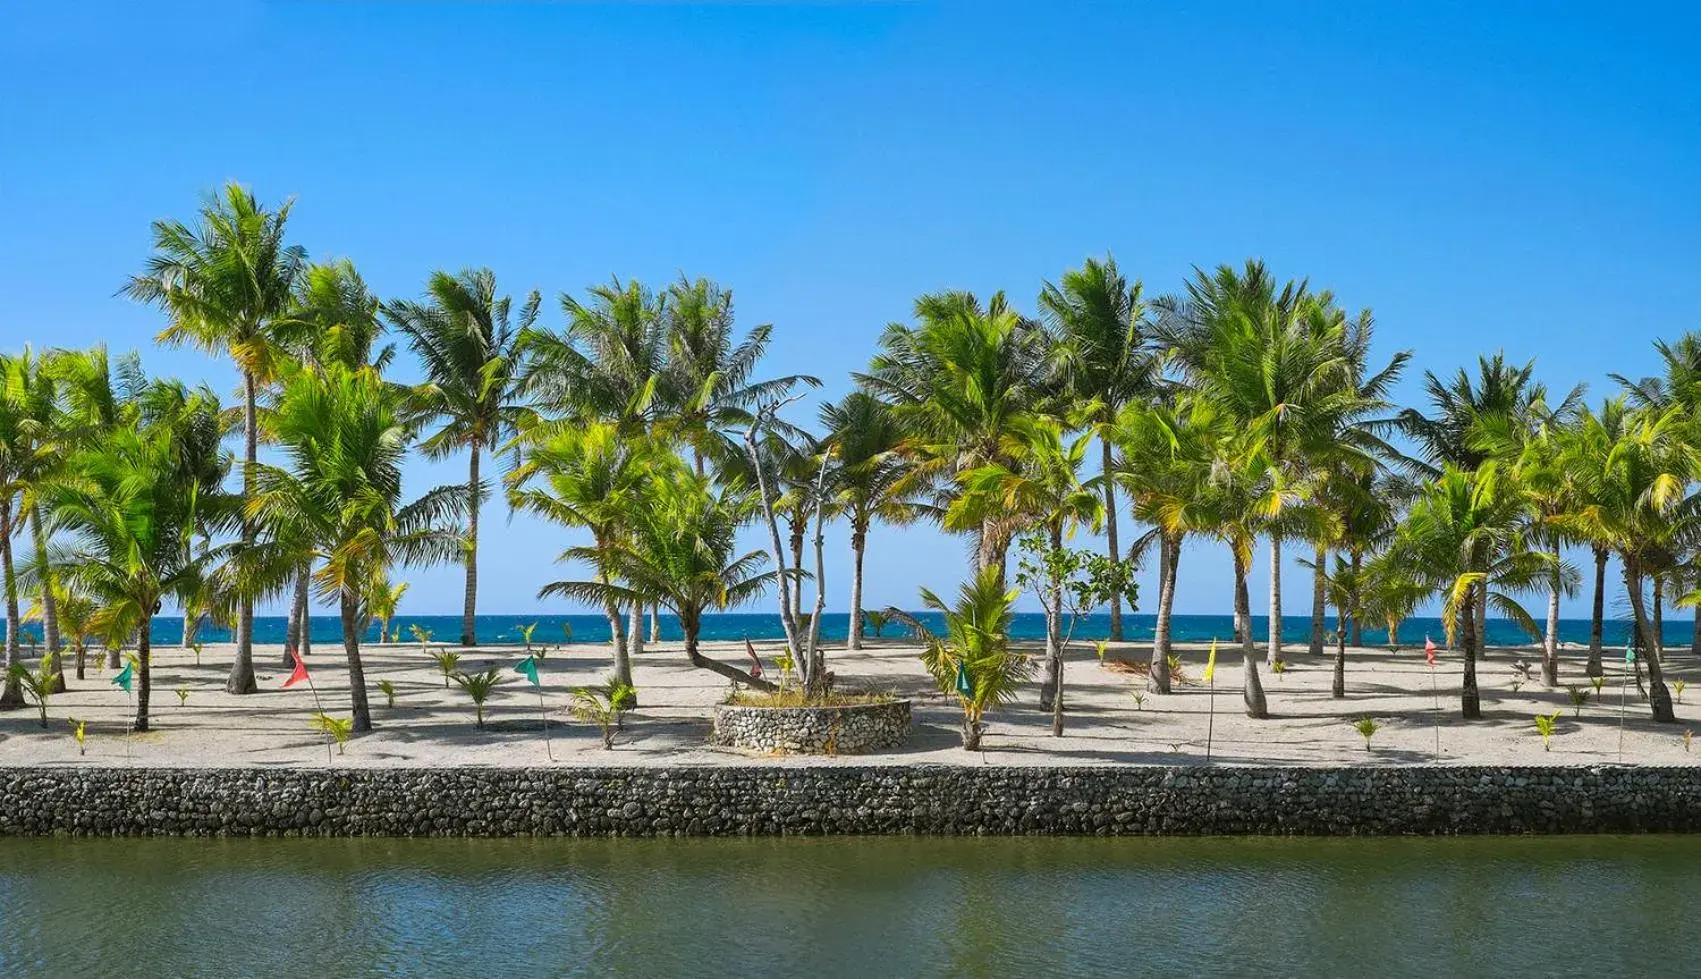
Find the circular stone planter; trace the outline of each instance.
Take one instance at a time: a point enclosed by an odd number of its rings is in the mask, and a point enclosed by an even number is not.
[[[716,706],[709,739],[712,744],[756,751],[801,754],[849,754],[875,752],[893,748],[903,743],[910,729],[911,707],[909,700],[896,700],[888,702],[824,707],[767,707],[724,704]]]

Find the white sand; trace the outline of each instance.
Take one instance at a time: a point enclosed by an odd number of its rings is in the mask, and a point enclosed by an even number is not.
[[[858,653],[829,649],[829,664],[844,685],[867,685],[914,699],[915,731],[904,750],[883,755],[800,759],[750,755],[705,744],[710,709],[729,689],[724,679],[686,665],[678,643],[651,646],[635,666],[642,707],[630,715],[613,751],[604,750],[594,729],[567,715],[569,688],[600,681],[610,665],[606,646],[583,644],[549,649],[542,671],[556,763],[581,765],[678,764],[1192,764],[1204,761],[1208,723],[1213,723],[1212,758],[1223,764],[1331,765],[1408,764],[1597,764],[1619,760],[1621,662],[1609,654],[1605,703],[1590,702],[1575,718],[1564,687],[1545,690],[1538,679],[1512,691],[1512,661],[1537,659],[1531,650],[1496,649],[1479,668],[1484,718],[1470,723],[1459,719],[1459,660],[1446,654],[1437,675],[1441,708],[1438,712],[1421,651],[1351,650],[1344,701],[1330,698],[1331,660],[1290,648],[1285,675],[1263,674],[1272,719],[1255,722],[1242,713],[1240,657],[1225,650],[1217,670],[1214,721],[1207,719],[1213,695],[1196,685],[1167,696],[1148,694],[1141,710],[1130,695],[1143,680],[1099,666],[1089,644],[1071,650],[1066,737],[1053,738],[1032,686],[1016,704],[994,710],[982,754],[961,750],[955,705],[934,692],[911,647],[888,640]],[[257,648],[260,694],[233,697],[222,690],[233,648],[207,647],[200,661],[176,647],[155,651],[152,731],[122,735],[131,713],[124,694],[92,661],[86,677],[50,701],[48,730],[39,729],[34,706],[0,715],[0,765],[325,766],[324,739],[308,727],[315,697],[304,684],[284,691],[279,646]],[[464,651],[462,669],[499,665],[510,679],[492,696],[486,731],[475,730],[471,700],[457,687],[445,690],[436,666],[416,644],[370,646],[363,652],[377,730],[352,740],[335,766],[546,764],[537,695],[511,668],[521,654],[507,646]],[[1701,746],[1691,755],[1681,742],[1684,730],[1701,724],[1701,689],[1677,706],[1677,725],[1654,724],[1631,684],[1623,733],[1623,761],[1656,765],[1701,764]],[[348,716],[347,676],[340,646],[319,645],[308,659],[319,695],[329,713]],[[1668,651],[1668,680],[1701,675],[1687,649]],[[1551,751],[1544,752],[1533,715],[1564,711]],[[1584,685],[1582,649],[1566,651],[1561,682]],[[1369,752],[1349,723],[1368,713],[1382,725]],[[79,757],[67,717],[89,721],[87,755]],[[707,654],[743,664],[742,644],[708,644]],[[399,690],[395,709],[387,708],[375,684],[389,678]],[[1187,673],[1199,676],[1205,650],[1186,645]],[[1111,655],[1143,660],[1148,645],[1112,646]],[[771,673],[776,643],[758,645]],[[189,689],[188,703],[179,707],[176,688]]]

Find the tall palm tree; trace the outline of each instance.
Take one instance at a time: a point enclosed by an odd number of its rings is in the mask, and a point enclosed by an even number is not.
[[[393,566],[449,563],[464,556],[465,535],[453,522],[466,515],[470,501],[461,487],[439,486],[410,502],[403,499],[401,466],[406,454],[409,427],[405,399],[371,369],[331,364],[322,370],[298,371],[280,394],[273,420],[274,431],[290,462],[289,468],[261,464],[257,470],[258,491],[247,506],[248,516],[267,529],[267,538],[240,557],[232,572],[253,582],[244,586],[258,592],[281,589],[308,559],[317,564],[313,580],[320,597],[338,605],[350,678],[353,730],[370,731],[371,722],[360,647],[368,616],[366,602],[376,581],[386,578]]]
[[[571,560],[600,561],[608,573],[593,581],[559,581],[543,586],[539,596],[558,595],[604,604],[657,602],[675,612],[683,633],[686,658],[694,666],[760,689],[774,689],[773,685],[734,666],[703,655],[699,647],[703,614],[737,607],[757,598],[773,580],[774,572],[761,570],[767,559],[760,550],[739,553],[736,544],[737,531],[755,515],[757,501],[740,485],[716,487],[675,460],[676,471],[651,479],[644,499],[632,507],[628,536],[622,545],[604,554],[594,547],[569,549],[564,556]]]
[[[1654,720],[1674,720],[1670,694],[1663,680],[1660,640],[1647,613],[1645,587],[1648,577],[1672,571],[1694,547],[1701,532],[1701,496],[1692,491],[1691,482],[1701,471],[1688,436],[1689,416],[1681,405],[1660,410],[1649,408],[1637,413],[1619,436],[1604,444],[1605,456],[1570,455],[1573,473],[1587,502],[1557,522],[1586,540],[1604,541],[1619,555],[1637,636],[1649,669],[1649,697]]]
[[[5,605],[4,686],[0,690],[0,708],[22,707],[25,701],[12,668],[18,664],[21,615],[13,538],[34,505],[35,492],[44,476],[51,473],[57,458],[53,387],[28,348],[18,355],[0,355],[0,585]],[[45,541],[38,528],[37,543]]]
[[[205,200],[195,226],[166,219],[153,223],[153,253],[143,273],[131,278],[124,291],[134,299],[160,306],[170,319],[158,340],[173,345],[188,343],[207,351],[228,355],[242,375],[244,407],[243,496],[252,499],[255,489],[252,472],[257,460],[259,391],[273,379],[278,359],[273,341],[276,323],[287,314],[297,282],[307,262],[304,249],[286,243],[285,232],[292,205],[289,200],[269,212],[247,190],[233,182]],[[235,658],[225,689],[241,695],[257,690],[252,661],[253,597],[244,595],[238,602]],[[243,544],[252,544],[256,529],[246,524],[242,531]]]
[[[1170,693],[1171,626],[1181,548],[1189,534],[1214,533],[1217,519],[1210,487],[1217,465],[1219,446],[1233,434],[1231,420],[1202,398],[1183,394],[1148,405],[1130,405],[1119,414],[1111,436],[1123,459],[1116,476],[1130,496],[1134,516],[1153,526],[1159,553],[1159,592],[1148,682],[1154,692]]]
[[[925,505],[908,494],[913,464],[900,450],[903,434],[890,408],[866,391],[853,391],[837,402],[822,406],[819,419],[826,432],[826,443],[836,462],[830,477],[835,506],[849,520],[852,563],[848,649],[861,650],[864,630],[863,613],[863,568],[869,530],[875,520],[900,526],[909,524],[929,512]]]
[[[530,513],[564,526],[586,528],[592,536],[591,562],[603,584],[612,584],[618,568],[613,554],[626,544],[629,525],[659,467],[667,472],[658,448],[647,440],[625,436],[612,423],[602,422],[553,431],[545,440],[521,445],[516,466],[506,477],[509,505],[514,511]],[[613,594],[603,594],[601,600],[609,625],[614,658],[614,679],[632,686],[632,665],[624,640],[620,607]]]
[[[465,269],[458,274],[436,271],[427,282],[425,302],[397,301],[386,307],[386,316],[408,340],[422,362],[428,380],[417,392],[424,415],[443,422],[439,429],[419,444],[429,458],[440,458],[464,449],[468,454],[466,553],[461,645],[476,645],[477,559],[480,505],[486,495],[480,469],[484,451],[505,441],[528,409],[520,403],[518,336],[533,327],[542,297],[532,291],[515,319],[511,317],[511,298],[498,295],[495,274],[488,269]]]
[[[1039,308],[1058,340],[1057,358],[1080,423],[1092,428],[1100,440],[1103,503],[1108,556],[1113,564],[1121,561],[1115,491],[1113,445],[1108,430],[1123,407],[1153,396],[1161,379],[1162,359],[1145,340],[1146,313],[1140,281],[1130,284],[1120,272],[1113,257],[1101,261],[1089,258],[1080,269],[1065,272],[1059,284],[1045,283],[1039,298]],[[1114,595],[1109,607],[1111,641],[1123,640],[1121,594]]]
[[[1096,530],[1104,516],[1102,498],[1081,483],[1080,471],[1088,446],[1088,436],[1066,444],[1060,424],[1041,419],[1023,421],[1016,431],[1010,464],[992,463],[958,475],[963,491],[944,516],[946,529],[981,525],[990,514],[1018,516],[1042,534],[1052,555],[1061,550],[1065,542],[1080,526]],[[1060,723],[1062,714],[1053,701],[1061,695],[1064,656],[1062,622],[1064,581],[1052,574],[1046,582],[1046,665],[1040,693],[1042,709],[1052,710]]]
[[[1464,719],[1479,719],[1482,710],[1475,667],[1483,652],[1484,608],[1494,608],[1534,636],[1540,633],[1533,619],[1510,595],[1544,583],[1556,556],[1530,550],[1525,539],[1531,516],[1529,501],[1501,465],[1487,461],[1475,471],[1465,471],[1445,462],[1440,476],[1425,486],[1397,533],[1393,560],[1444,597],[1443,614],[1451,643],[1456,625],[1461,631],[1460,642],[1464,656],[1461,707]]]
[[[43,498],[53,526],[64,531],[70,542],[52,570],[70,593],[88,596],[96,604],[94,632],[110,639],[135,635],[138,686],[134,729],[148,731],[151,690],[151,619],[168,599],[179,598],[205,576],[208,566],[220,555],[193,547],[203,507],[216,505],[221,492],[217,483],[204,483],[182,461],[171,426],[145,424],[113,430],[101,442],[83,447],[69,459],[62,475],[44,489]],[[216,415],[209,405],[191,405],[188,410]]]
[[[722,463],[742,458],[741,450],[726,433],[749,428],[758,405],[783,400],[800,386],[819,387],[820,379],[806,375],[790,375],[759,381],[754,374],[772,338],[771,324],[756,325],[741,339],[737,337],[734,324],[732,292],[706,279],[688,280],[683,276],[667,290],[662,306],[667,347],[666,366],[670,426],[691,449],[696,473],[704,476],[706,458]]]
[[[984,304],[964,291],[923,295],[915,304],[916,325],[889,324],[867,372],[853,375],[861,386],[889,405],[908,434],[904,450],[917,460],[919,473],[954,480],[956,475],[984,465],[1009,463],[1009,437],[1021,419],[1050,411],[1057,395],[1048,354],[1053,346],[1042,325],[1017,313],[999,292]],[[1018,523],[1010,517],[991,514],[975,532],[975,567],[1004,566],[1006,553]]]

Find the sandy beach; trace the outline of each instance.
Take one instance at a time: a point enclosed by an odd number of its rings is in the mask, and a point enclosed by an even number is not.
[[[1221,655],[1214,690],[1194,684],[1135,703],[1144,679],[1099,664],[1090,645],[1070,650],[1067,734],[1055,739],[1032,684],[1018,702],[992,711],[983,753],[962,751],[957,732],[958,709],[933,689],[910,645],[886,639],[856,653],[833,647],[828,659],[842,686],[882,690],[913,700],[915,725],[907,747],[887,754],[807,758],[753,755],[706,744],[710,713],[730,690],[724,679],[686,664],[679,644],[649,645],[634,667],[642,705],[628,715],[614,750],[605,750],[595,729],[569,715],[570,689],[599,681],[609,668],[605,645],[548,646],[540,670],[555,764],[825,764],[1199,764],[1205,760],[1208,727],[1214,764],[1336,765],[1386,764],[1568,765],[1614,763],[1620,760],[1622,662],[1609,654],[1601,704],[1583,676],[1584,649],[1566,650],[1560,688],[1548,689],[1538,679],[1515,686],[1514,662],[1536,660],[1530,648],[1496,648],[1479,667],[1484,718],[1469,723],[1458,718],[1459,660],[1445,653],[1434,677],[1440,709],[1421,650],[1351,649],[1345,700],[1330,697],[1331,659],[1290,648],[1284,674],[1262,673],[1272,718],[1252,721],[1242,712],[1239,656]],[[146,734],[123,734],[132,709],[108,671],[94,667],[50,701],[48,730],[40,729],[35,706],[0,714],[0,765],[326,766],[325,738],[310,728],[315,693],[302,684],[283,691],[282,652],[276,645],[255,648],[261,693],[236,698],[221,690],[233,648],[206,647],[200,659],[177,647],[155,651],[152,727]],[[475,729],[472,703],[459,687],[445,688],[437,666],[416,644],[389,644],[364,649],[376,730],[352,739],[334,766],[547,765],[538,695],[511,668],[522,654],[511,646],[463,650],[462,670],[502,667],[508,678],[491,697],[485,730]],[[1686,751],[1682,734],[1701,720],[1701,704],[1678,703],[1678,724],[1653,723],[1632,682],[1623,714],[1623,762],[1669,766],[1701,763],[1701,752]],[[340,647],[317,646],[308,659],[318,697],[331,714],[347,715],[347,679]],[[1667,682],[1701,674],[1688,650],[1667,651]],[[1563,711],[1549,751],[1544,751],[1532,717]],[[1206,649],[1190,645],[1181,650],[1190,677],[1201,675]],[[1380,724],[1369,751],[1351,723],[1367,714]],[[79,756],[67,717],[87,721],[86,755]],[[1143,659],[1148,645],[1111,646],[1107,658]],[[1590,690],[1590,700],[1576,717],[1564,683]],[[742,661],[742,645],[708,644],[707,654]],[[398,689],[392,709],[375,684],[386,678]],[[757,645],[771,673],[778,643]]]

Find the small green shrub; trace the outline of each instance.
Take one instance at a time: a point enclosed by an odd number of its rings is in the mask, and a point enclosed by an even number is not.
[[[415,624],[409,626],[409,630],[415,640],[420,644],[422,653],[427,652],[427,648],[432,640],[434,631],[427,627]]]
[[[36,669],[32,671],[21,663],[14,663],[9,674],[18,682],[30,699],[38,706],[40,726],[45,730],[48,726],[47,712],[54,685],[54,664],[57,654],[49,653],[39,659]]]
[[[1570,701],[1574,709],[1574,716],[1580,717],[1581,708],[1586,705],[1591,692],[1576,685],[1570,685],[1567,689]]]
[[[528,655],[533,655],[532,638],[539,624],[535,621],[529,625],[517,627],[523,640],[525,650]],[[545,658],[546,649],[541,646],[535,653],[536,658],[540,660]]]
[[[636,700],[636,689],[629,685],[611,680],[601,687],[586,686],[575,688],[572,693],[573,700],[571,711],[574,716],[596,725],[600,730],[605,750],[612,750],[614,733],[619,729],[621,714]]]
[[[1371,717],[1367,715],[1352,723],[1353,729],[1364,738],[1366,752],[1370,751],[1372,738],[1382,727]]]
[[[1104,640],[1097,640],[1095,643],[1095,650],[1098,661],[1102,664],[1104,662],[1106,654],[1108,650],[1108,641]]]
[[[1681,704],[1683,697],[1683,693],[1687,683],[1681,679],[1675,679],[1672,684],[1672,688],[1675,694],[1676,701]]]
[[[452,676],[455,675],[458,664],[461,657],[459,653],[448,649],[442,649],[429,654],[438,666],[443,677],[444,688],[448,689]]]
[[[86,754],[86,722],[82,720],[72,718],[69,719],[72,729],[72,735],[77,744],[80,757]]]
[[[1143,710],[1143,704],[1145,695],[1143,691],[1136,689],[1130,692],[1138,710]]]
[[[330,736],[336,742],[338,755],[342,755],[346,744],[351,737],[353,725],[353,718],[337,718],[323,712],[315,712],[310,721],[310,726],[315,730]]]
[[[1550,750],[1550,741],[1556,729],[1557,722],[1562,715],[1562,711],[1557,711],[1550,715],[1536,715],[1534,719],[1535,726],[1539,734],[1543,738],[1544,751]]]
[[[1288,663],[1284,660],[1279,658],[1272,661],[1270,665],[1271,670],[1278,678],[1282,677],[1288,669]]]
[[[1590,678],[1597,701],[1598,702],[1606,680],[1605,675]]]
[[[451,678],[470,696],[475,706],[476,727],[480,729],[484,728],[484,709],[489,696],[496,686],[503,682],[500,667],[492,666],[483,672],[470,674],[463,672],[455,672]]]
[[[185,687],[180,687],[173,690],[178,699],[180,708],[186,705],[186,702],[191,692],[189,688]]]
[[[201,665],[201,657],[204,650],[204,643],[197,641],[190,646],[195,658],[195,662],[197,666]]]
[[[394,709],[397,690],[393,681],[388,679],[378,680],[377,687],[386,697],[386,709]]]
[[[1681,736],[1681,742],[1686,753],[1690,752],[1693,733],[1691,729],[1686,729]]]

